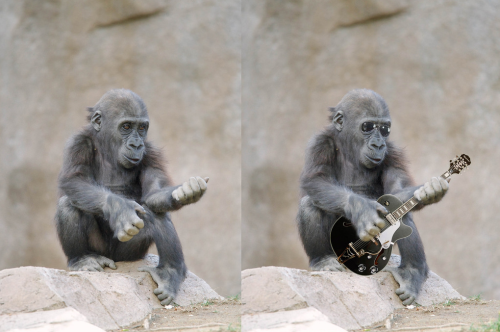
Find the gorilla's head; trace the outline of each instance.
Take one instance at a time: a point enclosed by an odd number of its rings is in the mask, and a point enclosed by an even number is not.
[[[386,141],[389,135],[391,127],[391,120],[389,111],[386,103],[383,98],[372,90],[362,89],[357,89],[349,92],[345,95],[336,107],[331,109],[332,113],[330,117],[340,143],[340,147],[344,150],[344,154],[354,163],[360,164],[366,168],[371,169],[381,164],[386,156],[387,148]]]
[[[109,158],[116,161],[123,167],[129,169],[139,165],[145,154],[145,142],[149,125],[149,119],[146,107],[142,99],[132,91],[124,89],[115,89],[107,92],[92,109],[93,112],[90,118],[90,122],[92,126],[97,132],[96,137],[98,138],[99,146],[105,149],[104,153],[110,154]]]

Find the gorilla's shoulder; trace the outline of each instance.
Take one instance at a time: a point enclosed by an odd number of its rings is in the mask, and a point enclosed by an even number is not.
[[[325,164],[330,165],[334,162],[336,155],[336,144],[333,136],[326,130],[314,136],[310,141],[308,147],[308,152],[309,158],[306,159],[310,161],[314,164]]]
[[[335,139],[334,138],[332,134],[328,130],[324,130],[318,134],[312,137],[312,138],[309,143],[309,148],[314,148],[321,149],[323,153],[325,150],[329,150],[334,151],[336,147]]]
[[[164,159],[161,149],[160,149],[155,146],[150,142],[146,141],[145,143],[146,151],[142,164],[146,167],[151,167],[160,169],[164,169],[164,165],[166,162]]]
[[[68,141],[66,148],[71,151],[72,150],[76,150],[81,153],[82,152],[88,151],[90,152],[94,150],[95,146],[93,137],[92,133],[89,130],[85,129],[72,136]]]
[[[404,149],[399,147],[395,145],[391,142],[387,142],[387,155],[384,161],[384,168],[387,167],[392,167],[404,170],[406,170],[408,166],[408,160]]]

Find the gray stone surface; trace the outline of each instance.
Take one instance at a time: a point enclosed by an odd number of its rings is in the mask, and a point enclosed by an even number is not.
[[[243,305],[242,314],[245,315],[243,321],[252,324],[255,320],[251,315],[303,309],[313,307],[328,317],[330,323],[349,330],[363,328],[383,321],[393,313],[394,309],[404,307],[394,291],[400,287],[389,272],[381,272],[373,276],[362,276],[349,272],[312,272],[282,267],[262,267],[262,268],[243,270],[242,275],[242,299]],[[424,283],[422,291],[417,299],[417,303],[424,305],[444,302],[449,299],[464,299],[461,295],[456,291],[443,279],[431,272],[428,280]],[[394,254],[390,264],[397,264],[399,257]]]
[[[500,28],[500,7],[498,1],[447,1],[367,0],[363,1],[333,0],[243,1],[243,136],[243,184],[242,269],[266,266],[282,266],[307,269],[308,263],[294,222],[298,207],[299,191],[298,181],[304,162],[304,152],[310,138],[328,124],[328,108],[336,105],[349,89],[372,88],[385,98],[392,115],[391,140],[405,149],[410,162],[410,172],[418,185],[444,173],[451,158],[464,152],[470,155],[473,163],[467,172],[452,177],[448,194],[441,202],[413,215],[424,244],[430,268],[451,283],[462,295],[471,296],[481,293],[484,299],[500,299],[500,248],[497,244],[500,231],[496,208],[500,190],[500,130],[500,97],[499,90],[500,64],[500,47],[496,36]]]
[[[71,307],[87,318],[88,322],[104,329],[115,329],[133,324],[142,321],[153,309],[162,307],[153,291],[157,286],[147,272],[137,272],[136,268],[145,264],[150,265],[156,265],[157,256],[151,254],[146,261],[140,261],[132,263],[118,263],[118,273],[95,272],[69,272],[53,269],[34,267],[26,267],[4,270],[0,271],[0,316],[9,315],[42,311],[50,311],[63,308]],[[198,303],[211,299],[223,299],[217,293],[210,288],[206,282],[189,272],[175,301],[178,305],[186,305]]]
[[[263,331],[272,332],[277,332],[281,331],[286,332],[304,332],[308,331],[315,332],[343,332],[347,331],[330,323],[328,317],[315,308],[309,307],[307,308],[288,311],[282,311],[271,313],[267,313],[251,315],[244,315],[242,318],[242,331],[254,332]]]
[[[71,307],[65,307],[67,308],[44,311],[6,315],[0,315],[0,332],[7,331],[34,331],[54,332],[58,331],[85,332],[98,332],[105,331],[89,323],[86,317]]]
[[[57,178],[66,141],[86,124],[87,106],[93,106],[106,91],[113,88],[125,88],[133,90],[143,98],[148,108],[151,122],[148,138],[162,149],[167,160],[169,173],[174,183],[179,184],[196,175],[210,177],[209,189],[203,199],[171,215],[181,241],[188,268],[208,282],[222,295],[236,295],[240,289],[241,151],[241,82],[241,6],[239,0],[220,1],[119,0],[53,1],[6,0],[0,2],[0,114],[2,118],[0,140],[7,143],[0,146],[0,269],[24,266],[38,266],[65,269],[66,260],[58,242],[53,222],[57,201]]]

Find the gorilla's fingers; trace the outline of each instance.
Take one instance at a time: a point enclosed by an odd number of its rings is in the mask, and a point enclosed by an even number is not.
[[[385,227],[386,224],[384,220],[380,218],[377,218],[375,221],[375,225],[380,229],[383,229],[381,228]]]
[[[435,191],[433,190],[431,182],[426,182],[424,185],[424,189],[427,199],[430,200],[435,197]]]
[[[379,234],[380,233],[380,229],[374,225],[373,225],[368,228],[368,233],[371,235],[375,236]]]
[[[184,182],[182,186],[182,190],[183,190],[187,200],[190,201],[193,197],[193,191],[190,186],[188,182]]]
[[[118,233],[117,237],[119,241],[124,242],[128,241],[133,237],[129,235],[122,230]]]
[[[414,192],[414,196],[417,200],[422,201],[422,187],[418,189]]]
[[[433,177],[431,181],[432,186],[434,190],[438,195],[442,194],[443,190],[443,189],[439,180],[435,177]]]
[[[360,233],[359,231],[359,235],[358,233],[360,239],[366,242],[371,240],[373,237],[369,235],[366,231],[361,231]]]
[[[193,177],[192,176],[189,180],[189,184],[191,188],[193,191],[193,197],[195,200],[201,197],[202,191],[199,184],[198,183],[197,179]]]
[[[160,302],[162,306],[163,305],[168,305],[173,301],[173,297],[169,296],[168,298]]]
[[[142,214],[146,214],[146,210],[139,204],[135,202],[134,203],[135,207],[134,207],[136,211]]]
[[[203,194],[207,189],[207,184],[205,180],[204,180],[200,177],[196,177],[196,179],[200,188]]]
[[[410,294],[406,292],[402,293],[404,294],[399,295],[400,299],[403,301],[411,297],[411,294]]]
[[[403,301],[403,305],[408,306],[406,305],[410,305],[414,302],[415,298],[416,297],[410,296],[407,300]]]
[[[400,295],[404,293],[404,290],[401,288],[399,288],[395,290],[395,293],[398,295]]]
[[[162,293],[161,290],[157,295],[158,299],[161,301],[162,301],[170,296],[166,293]]]
[[[133,236],[138,234],[139,233],[139,229],[131,224],[127,224],[126,226],[125,224],[124,230],[127,234]]]
[[[144,226],[144,221],[142,219],[138,218],[134,218],[132,222],[132,225],[140,229],[142,229]],[[133,235],[135,235],[134,233]]]
[[[377,202],[376,208],[377,212],[382,213],[380,214],[385,215],[389,213],[387,209],[384,206]]]
[[[178,187],[180,188],[175,189],[175,193],[176,192],[178,197],[180,198],[176,199],[180,202],[184,203],[184,202],[186,199],[186,194],[185,194],[183,189],[181,188],[183,187]]]
[[[104,265],[114,270],[118,269],[117,268],[114,261],[110,260],[106,261],[105,261]]]

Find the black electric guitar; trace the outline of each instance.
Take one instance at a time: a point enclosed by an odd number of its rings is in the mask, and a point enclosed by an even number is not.
[[[389,261],[394,243],[398,240],[410,236],[412,232],[412,228],[406,225],[401,221],[404,215],[411,211],[419,202],[417,198],[413,197],[404,203],[394,196],[388,194],[380,197],[377,202],[383,205],[389,212],[384,219],[386,224],[381,230],[380,234],[368,242],[363,241],[357,236],[357,232],[350,220],[344,217],[337,219],[332,228],[331,233],[331,245],[333,250],[337,256],[337,260],[347,268],[353,272],[360,275],[368,275],[375,274],[383,269]],[[453,174],[458,174],[471,164],[469,156],[464,154],[450,161],[450,169],[440,177],[447,179]]]

